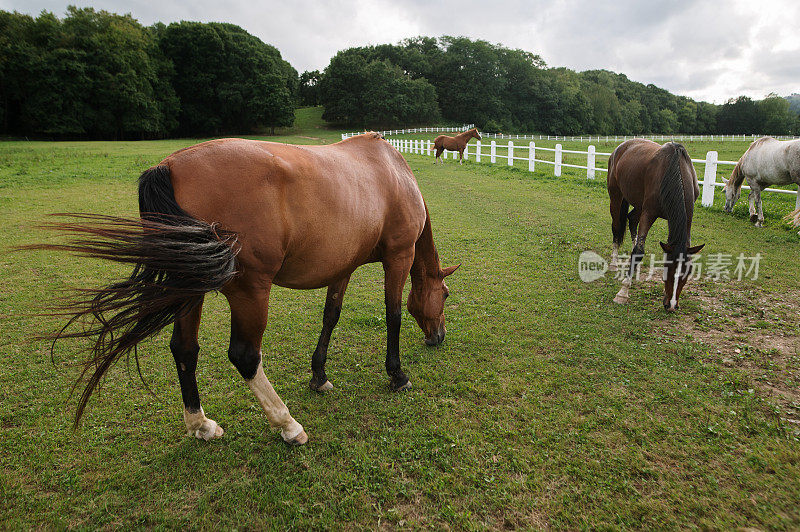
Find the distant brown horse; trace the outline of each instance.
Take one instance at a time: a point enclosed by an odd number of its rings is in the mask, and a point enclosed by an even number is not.
[[[455,151],[459,152],[460,164],[463,164],[463,153],[469,140],[472,138],[479,140],[482,138],[479,134],[477,128],[472,128],[453,137],[441,135],[434,139],[434,145],[430,150],[436,150],[435,159],[442,160],[440,157],[445,150]]]
[[[445,339],[444,303],[449,291],[443,280],[458,267],[441,268],[433,238],[429,214],[412,172],[402,156],[377,134],[363,134],[329,146],[298,146],[242,139],[212,140],[178,151],[142,174],[139,180],[140,220],[76,214],[82,221],[53,225],[78,235],[70,244],[32,246],[41,249],[61,249],[135,265],[130,278],[90,292],[88,297],[61,308],[71,323],[88,318],[90,323],[78,331],[58,333],[55,338],[96,338],[84,375],[92,371],[76,412],[77,423],[94,388],[112,364],[146,338],[175,322],[170,347],[176,363],[184,406],[184,419],[188,433],[205,440],[222,436],[224,430],[205,415],[200,402],[195,375],[199,349],[198,332],[204,294],[217,289],[228,299],[232,315],[229,358],[256,396],[272,427],[279,428],[286,443],[305,444],[308,436],[273,389],[262,368],[261,343],[267,320],[269,293],[272,285],[301,289],[328,287],[321,334],[312,358],[311,388],[321,392],[333,388],[324,371],[328,344],[339,317],[345,290],[353,270],[366,263],[381,262],[385,272],[387,338],[386,367],[394,391],[412,386],[400,367],[399,340],[403,286],[410,273],[412,286],[406,306],[424,332],[427,345],[437,345]]]
[[[662,146],[649,140],[633,139],[620,144],[609,158],[607,185],[610,200],[613,240],[612,269],[616,269],[619,248],[623,240],[627,221],[634,246],[622,286],[614,299],[615,303],[623,304],[628,302],[631,283],[644,252],[645,240],[650,228],[657,218],[665,218],[668,224],[668,243],[659,243],[666,254],[665,294],[662,302],[666,310],[671,311],[678,309],[678,298],[692,271],[691,257],[702,249],[704,245],[690,247],[690,237],[694,203],[700,192],[695,171],[688,153],[682,145],[670,142]],[[628,213],[629,206],[634,208]]]

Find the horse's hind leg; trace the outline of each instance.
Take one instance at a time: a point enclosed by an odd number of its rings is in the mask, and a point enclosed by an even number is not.
[[[441,156],[444,151],[445,151],[444,148],[436,148],[436,152],[434,164],[435,164],[437,159],[439,161],[443,164],[444,164],[442,159]]]
[[[764,219],[762,198],[761,195],[761,190],[759,189],[756,194],[756,203],[757,217],[756,221],[755,226],[760,228],[763,227]]]
[[[646,238],[653,221],[646,211],[641,218],[634,244],[630,260],[622,286],[615,297],[613,301],[619,304],[624,304],[628,302],[629,298],[629,290],[632,284],[632,280],[638,277],[638,271],[640,263],[644,255],[644,250]]]
[[[246,285],[241,281],[234,287],[225,288],[224,293],[230,304],[232,318],[229,358],[256,397],[266,415],[271,427],[279,429],[285,442],[292,444],[304,444],[308,438],[302,426],[291,416],[287,407],[277,394],[263,371],[261,351],[260,347],[267,320],[269,291],[271,284],[267,281]]]
[[[622,196],[621,191],[615,188],[609,189],[610,203],[610,211],[612,218],[612,255],[609,268],[611,272],[619,270],[619,249],[623,241],[628,212],[628,203]]]
[[[632,242],[636,240],[636,235],[637,235],[640,216],[640,210],[634,207],[628,214],[628,224]]]
[[[463,164],[463,155],[464,151],[463,149],[459,151],[459,164]]]
[[[391,388],[396,391],[411,389],[411,383],[402,370],[399,355],[399,337],[402,315],[402,294],[404,285],[410,271],[414,256],[414,248],[400,252],[393,256],[386,256],[383,262],[383,266],[385,273],[385,295],[387,334],[386,370],[391,379]]]
[[[326,376],[325,367],[328,347],[332,332],[338,322],[340,316],[343,297],[349,281],[349,276],[328,286],[323,318],[323,327],[319,337],[317,345],[312,358],[312,368],[313,376],[309,384],[311,389],[320,392],[324,392],[334,388]]]
[[[206,417],[201,405],[196,379],[196,369],[199,352],[198,333],[202,307],[202,302],[187,313],[175,320],[170,346],[175,361],[184,407],[184,419],[188,434],[207,441],[211,439],[221,437],[224,431],[216,422]]]

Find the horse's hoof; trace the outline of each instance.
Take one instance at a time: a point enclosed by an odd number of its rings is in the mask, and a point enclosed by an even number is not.
[[[398,392],[406,391],[411,389],[413,387],[409,379],[405,383],[399,386],[395,386],[394,384],[390,384],[390,387],[393,391]]]
[[[630,297],[617,295],[613,300],[614,303],[619,304],[627,304],[629,300],[629,298]]]
[[[315,391],[320,393],[324,393],[329,391],[333,389],[334,387],[331,382],[327,380],[321,385],[316,386],[313,378],[309,384],[310,388]]]
[[[301,432],[296,436],[290,439],[283,439],[288,444],[294,446],[298,446],[306,444],[308,440],[308,436],[305,430],[301,430]]]
[[[755,227],[758,228],[763,228],[763,223],[762,221],[758,221],[755,223]]]
[[[196,429],[193,434],[195,438],[205,441],[209,441],[213,439],[221,438],[224,434],[224,430],[214,421],[210,419],[206,419],[200,428]]]

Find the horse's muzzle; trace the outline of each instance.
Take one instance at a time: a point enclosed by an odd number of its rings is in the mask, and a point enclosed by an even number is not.
[[[439,330],[435,332],[428,337],[425,338],[425,344],[428,346],[436,346],[442,343],[445,337],[446,330],[443,324],[439,329]]]

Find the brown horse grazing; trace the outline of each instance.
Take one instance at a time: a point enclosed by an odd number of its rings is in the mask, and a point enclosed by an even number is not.
[[[615,303],[623,304],[628,302],[631,283],[643,256],[646,237],[650,228],[657,218],[665,218],[668,224],[668,244],[660,243],[666,255],[665,290],[663,305],[666,310],[673,311],[678,308],[678,298],[692,271],[691,257],[702,249],[704,245],[690,247],[690,237],[694,203],[700,193],[696,175],[688,153],[682,145],[670,142],[662,146],[649,140],[633,139],[620,144],[609,158],[607,186],[610,199],[613,241],[612,269],[616,269],[619,248],[624,238],[626,222],[629,226],[634,246],[622,287],[614,299]],[[629,206],[634,208],[628,213]]]
[[[232,318],[228,356],[255,395],[272,427],[279,428],[286,443],[305,444],[308,436],[273,389],[262,368],[261,343],[267,320],[271,285],[300,289],[327,288],[322,331],[312,358],[311,388],[321,392],[332,388],[324,370],[330,336],[338,320],[348,280],[357,266],[381,261],[385,272],[385,297],[387,332],[386,368],[394,391],[412,386],[400,367],[399,346],[403,286],[410,273],[412,285],[406,306],[424,332],[426,345],[442,343],[446,332],[443,311],[448,289],[443,280],[458,267],[441,269],[427,208],[412,172],[402,156],[377,134],[364,134],[327,146],[298,146],[242,139],[224,139],[205,142],[176,152],[142,174],[139,181],[140,220],[76,214],[83,222],[52,224],[58,228],[80,235],[69,244],[33,246],[39,249],[59,249],[136,265],[130,278],[90,292],[88,298],[68,304],[60,310],[71,318],[67,324],[94,318],[90,325],[74,332],[60,331],[53,339],[97,337],[83,375],[93,369],[75,415],[77,424],[92,392],[110,366],[146,338],[175,322],[170,347],[176,364],[184,406],[184,419],[188,433],[205,440],[222,436],[224,430],[204,414],[195,377],[199,349],[198,332],[204,294],[217,289],[228,299]]]
[[[435,159],[441,160],[440,156],[445,150],[458,151],[460,159],[459,160],[460,164],[463,164],[463,153],[469,140],[472,138],[479,140],[482,138],[479,134],[477,128],[472,128],[453,137],[441,135],[434,139],[434,145],[430,150],[436,150]]]

